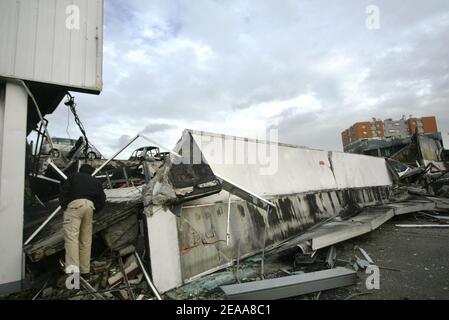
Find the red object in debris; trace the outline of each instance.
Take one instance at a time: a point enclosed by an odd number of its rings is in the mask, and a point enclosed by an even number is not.
[[[190,251],[190,247],[189,249],[188,245],[184,245],[181,249],[181,252],[185,254],[189,252]]]

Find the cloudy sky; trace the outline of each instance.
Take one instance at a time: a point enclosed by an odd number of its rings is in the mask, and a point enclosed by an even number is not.
[[[185,128],[254,137],[270,128],[278,128],[280,141],[323,149],[342,150],[340,133],[356,121],[369,120],[373,117],[384,119],[413,115],[418,116],[437,115],[440,130],[446,133],[449,129],[449,0],[333,0],[225,0],[105,0],[104,53],[104,89],[100,96],[76,94],[79,114],[93,143],[106,155],[110,155],[128,138],[143,130],[152,138],[172,148]],[[49,118],[51,135],[67,136],[67,108],[62,106]],[[380,11],[380,29],[367,28],[367,22],[373,22],[373,11],[366,12],[369,5],[376,5]],[[71,118],[69,133],[72,138],[79,135]]]

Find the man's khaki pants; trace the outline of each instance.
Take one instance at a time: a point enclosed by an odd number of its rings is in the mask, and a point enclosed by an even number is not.
[[[65,263],[66,273],[80,272],[82,274],[90,273],[90,258],[91,254],[92,232],[93,213],[95,209],[93,202],[86,199],[79,199],[70,202],[64,213],[64,220],[63,224],[66,256],[65,257]]]

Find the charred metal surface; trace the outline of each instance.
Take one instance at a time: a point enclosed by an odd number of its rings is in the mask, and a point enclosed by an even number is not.
[[[179,151],[179,154],[183,157],[179,159],[177,158],[173,161],[169,175],[170,182],[173,184],[174,188],[184,188],[206,183],[216,179],[214,174],[211,168],[203,158],[202,153],[191,135],[189,135],[190,140],[189,143],[184,145]],[[182,149],[188,147],[188,150]]]
[[[218,203],[208,206],[195,206],[183,208],[181,216],[178,220],[178,224],[180,248],[184,248],[181,254],[181,260],[183,279],[187,280],[210,270],[225,266],[232,260],[260,252],[265,247],[269,250],[284,241],[297,236],[306,230],[330,218],[340,214],[349,207],[354,209],[372,205],[378,205],[388,201],[390,194],[390,186],[357,189],[328,191],[275,197],[267,199],[276,205],[276,209],[269,214],[265,211],[244,201],[234,201],[231,206],[230,229],[230,245],[226,246],[226,229],[227,210],[227,203]],[[217,240],[212,244],[207,239],[213,233]]]
[[[421,165],[425,165],[424,161],[442,161],[442,149],[443,149],[441,141],[435,139],[428,136],[415,134],[416,135],[412,136],[410,144],[406,146],[391,157],[393,159],[400,162],[405,163],[412,165],[415,165],[417,160]]]
[[[212,171],[209,165],[205,164],[173,164],[169,173],[170,180],[175,188],[184,188],[189,187],[193,185],[197,185],[211,181],[215,180],[215,176]]]
[[[154,204],[168,205],[179,204],[199,198],[218,193],[222,190],[222,185],[215,175],[207,162],[203,160],[201,151],[190,134],[190,141],[188,150],[182,149],[178,150],[181,157],[166,157],[164,166],[160,169],[144,191],[147,205]]]
[[[218,180],[213,173],[209,165],[204,163],[202,164],[173,164],[170,169],[168,176],[170,182],[173,186],[175,190],[180,190],[186,188],[191,188],[188,192],[181,194],[177,194],[178,201],[175,203],[180,203],[208,195],[219,193],[222,189],[220,182]]]

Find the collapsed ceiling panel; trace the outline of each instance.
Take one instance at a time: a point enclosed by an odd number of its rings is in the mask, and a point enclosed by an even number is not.
[[[223,189],[219,194],[198,198],[193,201],[183,202],[176,218],[162,216],[175,214],[158,202],[153,209],[150,204],[145,210],[150,231],[157,231],[157,239],[150,235],[149,243],[154,281],[159,290],[163,292],[230,265],[235,261],[262,251],[272,249],[312,227],[334,218],[343,213],[352,214],[352,209],[387,202],[390,196],[390,189],[393,183],[385,159],[358,155],[324,151],[289,145],[189,130],[185,130],[175,149],[182,157],[179,161],[186,161],[192,165],[208,166],[219,181]],[[161,233],[157,230],[177,230],[177,234],[166,232]],[[176,265],[167,266],[167,261],[177,261]],[[167,274],[167,268],[173,271]]]

